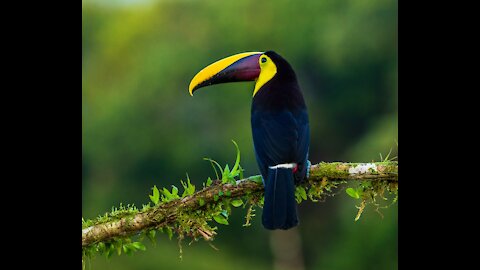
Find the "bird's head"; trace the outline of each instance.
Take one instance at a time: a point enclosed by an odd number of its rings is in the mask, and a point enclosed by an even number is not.
[[[290,65],[279,55],[272,51],[265,52],[246,52],[233,55],[220,60],[206,67],[196,74],[190,83],[189,88],[189,92],[193,97],[193,92],[202,87],[221,83],[245,81],[255,81],[253,96],[259,91],[261,87],[273,78],[277,73],[282,71],[283,68],[291,69]]]

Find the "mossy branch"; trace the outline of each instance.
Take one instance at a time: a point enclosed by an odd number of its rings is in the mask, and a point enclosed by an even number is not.
[[[230,203],[235,207],[249,203],[251,205],[247,215],[247,226],[249,222],[249,217],[253,205],[261,206],[263,198],[263,187],[260,176],[256,175],[230,183],[223,183],[219,180],[190,195],[179,197],[170,201],[161,202],[152,207],[145,207],[141,210],[127,211],[123,214],[106,216],[104,220],[82,229],[82,250],[100,243],[106,243],[141,233],[150,236],[149,232],[166,229],[171,239],[173,229],[179,236],[179,242],[185,234],[195,239],[200,238],[211,240],[215,234],[215,228],[211,228],[206,222],[205,215],[202,210],[214,212],[214,218],[217,223],[224,224],[229,224],[221,214],[226,215],[226,210],[216,207],[223,202],[223,208],[230,212]],[[309,199],[319,198],[333,187],[345,181],[358,180],[382,183],[381,196],[383,192],[383,187],[393,184],[396,193],[398,181],[398,163],[393,161],[384,161],[372,163],[320,163],[311,166],[309,179],[302,186],[308,189],[308,195]],[[306,199],[307,192],[301,187],[297,200]],[[107,248],[107,255],[109,248],[114,249],[113,244]],[[236,199],[247,198],[243,201],[235,200]],[[178,225],[180,222],[184,228]]]

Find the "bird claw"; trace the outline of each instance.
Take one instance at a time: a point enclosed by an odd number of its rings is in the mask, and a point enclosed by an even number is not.
[[[294,173],[295,185],[306,183],[308,178],[309,178],[309,173],[311,166],[311,162],[308,160],[307,160],[304,168],[301,172],[297,171],[297,173]],[[305,174],[303,176],[302,173],[303,172],[305,172]],[[306,171],[303,171],[304,170]]]

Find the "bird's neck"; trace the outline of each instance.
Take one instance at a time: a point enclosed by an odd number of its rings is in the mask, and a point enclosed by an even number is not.
[[[284,80],[279,80],[275,78],[270,81],[263,86],[256,94],[253,99],[252,104],[252,110],[260,109],[269,111],[282,110],[292,110],[305,109],[305,103],[298,83],[295,76],[290,76],[288,80],[282,79]]]

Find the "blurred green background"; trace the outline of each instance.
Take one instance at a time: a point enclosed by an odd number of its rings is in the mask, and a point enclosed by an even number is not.
[[[247,175],[258,174],[250,128],[250,111],[253,83],[226,84],[213,86],[190,97],[187,84],[200,69],[219,59],[239,52],[274,50],[288,60],[296,72],[308,106],[311,129],[310,160],[314,163],[325,161],[365,162],[379,159],[379,152],[385,156],[393,147],[392,156],[397,155],[397,0],[226,1],[204,1],[190,0],[154,1],[82,0],[82,83],[83,148],[82,215],[86,218],[93,218],[122,203],[147,204],[151,187],[177,185],[187,172],[197,188],[209,176],[215,176],[210,165],[202,157],[211,157],[222,164],[233,163],[236,154],[231,139],[236,140],[242,152],[242,163]],[[214,242],[218,252],[204,242],[184,243],[182,262],[178,258],[179,252],[176,240],[169,241],[166,235],[159,235],[156,248],[147,243],[147,251],[130,256],[113,256],[109,261],[100,256],[91,261],[91,269],[361,269],[397,269],[397,205],[382,210],[383,218],[370,207],[364,213],[359,221],[354,222],[358,203],[343,191],[321,203],[305,202],[299,205],[300,227],[286,232],[270,232],[262,228],[259,209],[251,227],[243,228],[245,210],[235,210],[230,218],[230,226],[219,225],[219,234]]]

